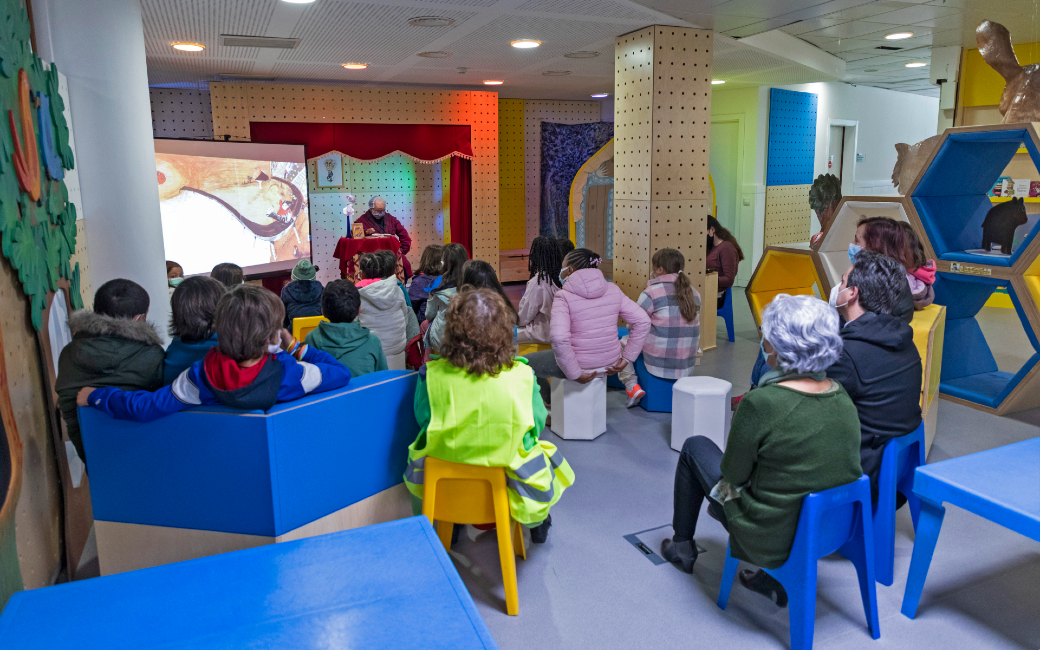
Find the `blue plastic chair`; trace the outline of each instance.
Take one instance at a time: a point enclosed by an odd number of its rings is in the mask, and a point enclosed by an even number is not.
[[[732,287],[725,289],[724,303],[722,307],[717,310],[717,315],[721,317],[726,324],[729,343],[735,341],[733,308],[732,303]]]
[[[804,498],[796,534],[788,560],[779,568],[765,570],[783,585],[789,597],[791,650],[810,650],[813,642],[817,581],[817,563],[819,559],[838,551],[856,566],[866,619],[873,638],[878,639],[880,635],[875,583],[870,480],[864,475],[857,481],[821,492],[809,494]],[[733,557],[728,545],[717,604],[722,610],[726,607],[739,562]]]
[[[921,506],[920,499],[912,492],[915,469],[926,464],[925,453],[924,428],[923,422],[913,433],[893,439],[886,444],[883,453],[878,482],[879,496],[873,519],[876,576],[879,583],[890,587],[894,580],[894,554],[896,507],[896,492],[902,493],[907,499],[907,505],[910,509],[914,528],[916,532]]]

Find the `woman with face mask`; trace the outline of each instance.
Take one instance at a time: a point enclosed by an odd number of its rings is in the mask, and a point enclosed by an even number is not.
[[[707,216],[708,252],[706,259],[706,268],[708,272],[718,272],[718,283],[719,295],[717,308],[721,308],[724,302],[724,292],[733,285],[738,269],[739,262],[744,261],[744,255],[735,237],[712,216]]]
[[[172,295],[175,289],[183,280],[183,268],[178,263],[168,260],[166,260],[166,266],[170,297]]]
[[[927,259],[919,239],[909,225],[886,217],[870,217],[859,220],[853,242],[849,246],[848,252],[850,263],[854,264],[856,256],[861,250],[866,250],[884,255],[900,263],[906,270],[905,277],[911,290],[910,294],[912,298],[901,302],[895,315],[909,323],[912,319],[914,311],[923,309],[934,301],[935,261]]]

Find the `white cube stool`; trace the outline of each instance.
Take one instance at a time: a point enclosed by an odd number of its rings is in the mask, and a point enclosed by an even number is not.
[[[565,440],[592,440],[606,431],[606,405],[607,385],[605,377],[598,377],[586,384],[564,379],[551,378],[551,431]]]
[[[706,376],[692,376],[678,379],[673,385],[671,448],[680,452],[686,439],[692,436],[701,435],[713,440],[724,451],[731,418],[730,399],[732,384],[728,381]]]

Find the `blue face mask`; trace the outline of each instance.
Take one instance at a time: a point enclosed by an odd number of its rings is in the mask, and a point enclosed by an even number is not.
[[[848,255],[850,260],[854,265],[856,256],[862,249],[862,247],[854,244],[850,243],[848,249]]]
[[[760,342],[760,347],[761,353],[763,358],[768,359],[769,355],[770,354],[766,352],[764,348],[765,339],[761,337]]]
[[[566,283],[566,279],[563,275],[563,271],[562,269],[559,275],[559,279],[561,284],[561,286]]]

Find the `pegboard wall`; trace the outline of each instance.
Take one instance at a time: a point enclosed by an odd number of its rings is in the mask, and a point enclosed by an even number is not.
[[[816,94],[770,88],[770,99],[767,170],[767,186],[811,184],[813,180],[817,119],[818,98]]]
[[[265,84],[233,84],[210,83],[214,134],[218,139],[227,133],[234,140],[249,140],[249,121],[336,122],[430,124],[468,124],[471,128],[471,140],[474,156],[472,163],[472,238],[474,258],[486,260],[498,270],[499,260],[499,204],[498,93],[479,91],[455,91]],[[390,212],[399,216],[391,206]],[[380,188],[384,197],[387,190]]]
[[[213,118],[209,90],[201,89],[151,88],[150,92],[153,132],[153,136],[159,138],[188,138],[213,139]]]
[[[686,259],[686,272],[702,295],[705,263],[706,216],[711,210],[711,192],[708,171],[713,33],[707,30],[652,26],[615,39],[615,189],[614,224],[614,280],[632,298],[646,287],[652,253],[668,246],[680,250]]]
[[[524,99],[499,99],[499,234],[501,250],[513,250],[526,248],[528,244],[526,235],[525,194],[525,138]]]
[[[316,187],[316,158],[308,161],[313,261],[319,268],[318,279],[324,283],[340,278],[338,262],[333,256],[337,242],[348,231],[350,220],[342,212],[348,204],[347,193],[356,196],[354,220],[359,217],[368,209],[368,200],[379,195],[387,201],[387,211],[398,219],[407,230],[412,240],[412,246],[407,256],[413,267],[417,268],[424,248],[431,244],[444,244],[444,187],[441,164],[422,164],[401,153],[377,161],[367,162],[344,157],[342,166],[344,181],[343,188]]]
[[[810,236],[811,218],[808,196],[811,184],[766,186],[766,200],[764,234],[764,245],[766,246],[808,241]]]
[[[600,103],[593,101],[525,100],[523,104],[524,128],[525,193],[526,237],[524,248],[528,247],[535,237],[539,235],[540,181],[541,167],[541,122],[549,122],[567,124],[576,124],[600,121]]]

